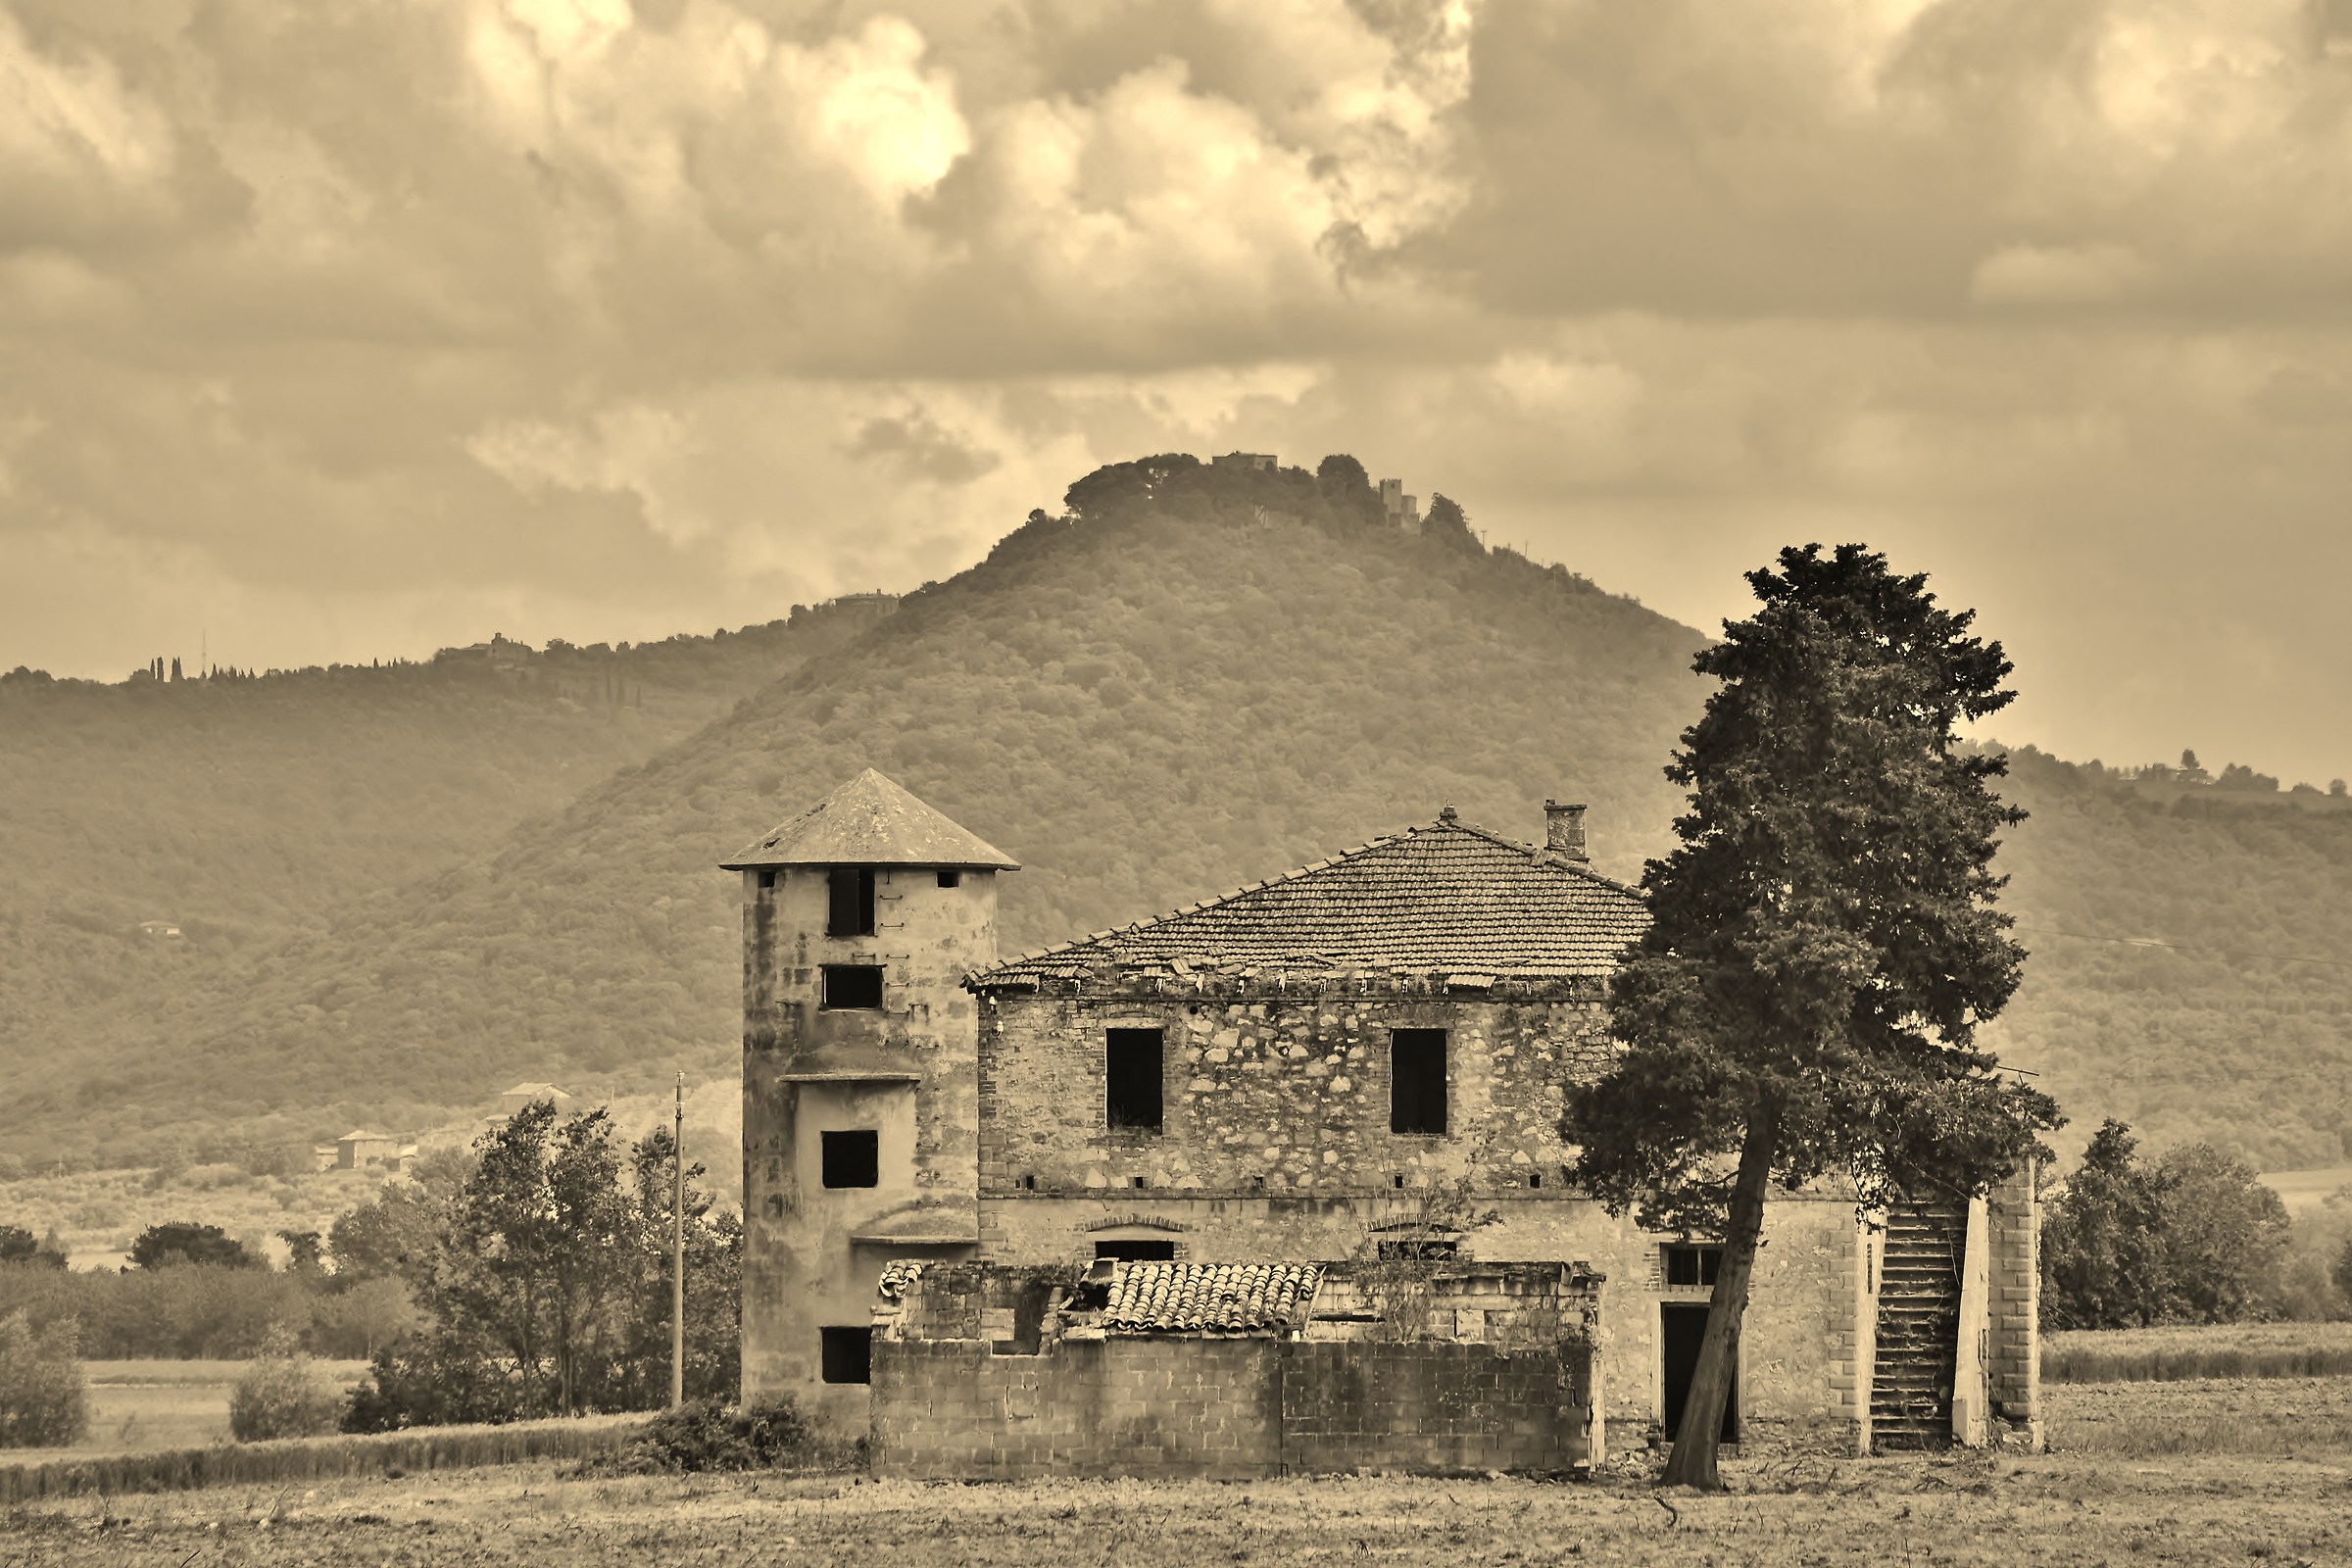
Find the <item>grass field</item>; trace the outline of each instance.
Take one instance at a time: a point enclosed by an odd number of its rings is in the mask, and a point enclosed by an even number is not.
[[[116,1360],[86,1362],[90,1426],[84,1440],[69,1448],[0,1450],[0,1463],[24,1463],[76,1454],[142,1451],[194,1446],[229,1441],[228,1410],[233,1385],[249,1363],[230,1360]],[[368,1368],[363,1361],[315,1361],[320,1376],[344,1389],[358,1382]]]
[[[2278,1193],[2289,1211],[2321,1205],[2333,1193],[2352,1184],[2352,1164],[2328,1167],[2267,1173],[2258,1179]]]
[[[1762,1458],[1727,1461],[1728,1495],[1657,1494],[1639,1471],[1583,1483],[1387,1478],[1164,1484],[1129,1482],[957,1486],[772,1477],[580,1480],[548,1462],[379,1480],[58,1500],[0,1514],[0,1568],[234,1563],[255,1568],[459,1563],[496,1568],[566,1568],[604,1560],[694,1565],[834,1563],[1203,1568],[1222,1563],[1748,1565],[1787,1568],[1844,1563],[1967,1568],[2235,1562],[2317,1565],[2352,1563],[2352,1379],[2063,1387],[2049,1397],[2054,1453],[2029,1457],[1972,1454],[1855,1460]]]
[[[2053,1332],[2042,1336],[2041,1376],[2049,1384],[2092,1384],[2224,1378],[2286,1378],[2352,1375],[2352,1323],[2273,1323],[2218,1326],[2184,1325],[2129,1330]]]

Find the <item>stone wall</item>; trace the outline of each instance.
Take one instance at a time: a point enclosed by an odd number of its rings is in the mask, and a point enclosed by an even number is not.
[[[1610,1049],[1597,994],[1564,985],[1553,995],[1480,1001],[1408,988],[1353,995],[987,995],[980,1000],[981,1191],[1081,1194],[1172,1190],[1194,1195],[1372,1193],[1432,1180],[1467,1179],[1480,1191],[1527,1191],[1533,1178],[1555,1190],[1571,1152],[1557,1135],[1564,1083],[1605,1066]],[[1447,1135],[1403,1135],[1390,1131],[1390,1037],[1394,1029],[1448,1030]],[[1103,1042],[1111,1028],[1161,1029],[1164,1128],[1155,1133],[1109,1127],[1104,1094]]]

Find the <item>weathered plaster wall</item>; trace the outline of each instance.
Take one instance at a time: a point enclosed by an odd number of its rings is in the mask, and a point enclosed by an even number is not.
[[[1865,1240],[1851,1200],[1834,1197],[1784,1196],[1770,1203],[1744,1328],[1740,1373],[1746,1442],[1859,1452],[1868,1390],[1854,1368],[1870,1364],[1856,1338],[1869,1332]],[[1090,1197],[1016,1193],[983,1197],[986,1257],[1014,1264],[1088,1262],[1098,1240],[1142,1236],[1169,1237],[1181,1259],[1250,1261],[1334,1260],[1363,1256],[1376,1228],[1416,1214],[1418,1195],[1394,1191],[1298,1197],[1201,1197],[1151,1188]],[[1608,1215],[1595,1201],[1549,1190],[1497,1193],[1481,1202],[1494,1219],[1463,1234],[1461,1254],[1482,1261],[1584,1261],[1605,1276],[1600,1298],[1603,1343],[1594,1377],[1613,1445],[1639,1445],[1662,1418],[1661,1301],[1705,1301],[1708,1291],[1668,1289],[1661,1280],[1660,1238]]]
[[[825,1416],[862,1428],[866,1389],[820,1383],[818,1329],[866,1323],[880,1267],[892,1256],[965,1256],[976,1234],[978,1109],[974,1000],[959,984],[969,970],[995,961],[995,873],[965,870],[956,888],[941,888],[935,868],[886,867],[877,873],[875,935],[828,938],[825,869],[782,869],[765,889],[758,872],[744,872],[744,1388],[747,1396],[790,1392]],[[881,1133],[880,1185],[871,1189],[825,1190],[818,1181],[818,1133],[869,1126]],[[817,1006],[822,963],[877,961],[885,970],[882,1009],[826,1011]]]

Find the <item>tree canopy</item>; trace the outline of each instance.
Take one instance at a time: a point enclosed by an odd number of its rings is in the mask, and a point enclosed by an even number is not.
[[[1980,1191],[2012,1171],[2059,1117],[2049,1098],[2001,1073],[1974,1036],[2017,989],[2024,955],[2007,937],[1991,864],[1999,830],[2023,819],[1989,788],[2005,760],[1957,747],[1954,726],[1997,712],[2011,700],[2001,647],[1968,634],[1974,612],[1938,609],[1923,575],[1895,575],[1880,554],[1851,546],[1791,548],[1747,579],[1763,607],[1693,661],[1719,683],[1665,773],[1690,793],[1671,855],[1648,863],[1642,881],[1653,921],[1610,986],[1611,1029],[1624,1048],[1609,1074],[1569,1092],[1564,1132],[1581,1149],[1574,1177],[1617,1211],[1636,1207],[1649,1226],[1726,1239],[1708,1330],[1667,1478],[1715,1487],[1714,1446],[1768,1182],[1796,1187],[1833,1174],[1851,1180],[1863,1200]]]

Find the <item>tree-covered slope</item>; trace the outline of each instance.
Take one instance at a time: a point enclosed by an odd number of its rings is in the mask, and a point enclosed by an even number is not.
[[[561,806],[597,780],[692,733],[742,697],[868,626],[886,607],[851,605],[803,610],[786,622],[625,648],[500,649],[380,667],[344,666],[182,681],[55,682],[25,671],[0,680],[0,1040],[20,1041],[42,1015],[69,1026],[81,1010],[156,988],[200,987],[246,956],[317,928],[329,911],[390,891],[487,847],[522,820]],[[159,943],[136,929],[143,920],[176,922],[183,937]]]
[[[736,883],[713,866],[763,829],[863,765],[877,766],[1027,864],[1005,880],[1002,935],[1007,949],[1148,914],[1456,806],[1469,819],[1533,836],[1544,796],[1589,800],[1597,857],[1627,874],[1658,844],[1673,801],[1656,768],[1695,698],[1692,632],[1560,571],[1479,551],[1467,535],[1413,540],[1288,493],[1280,479],[1220,473],[1180,495],[1130,498],[1075,521],[1033,519],[971,572],[906,599],[897,615],[747,701],[717,723],[515,831],[497,852],[396,896],[345,907],[328,924],[244,961],[191,976],[176,996],[76,1015],[74,1048],[39,1052],[0,1114],[0,1134],[22,1149],[71,1140],[126,1152],[165,1121],[244,1119],[307,1135],[341,1117],[416,1124],[524,1075],[615,1083],[728,1070],[737,1036]]]

